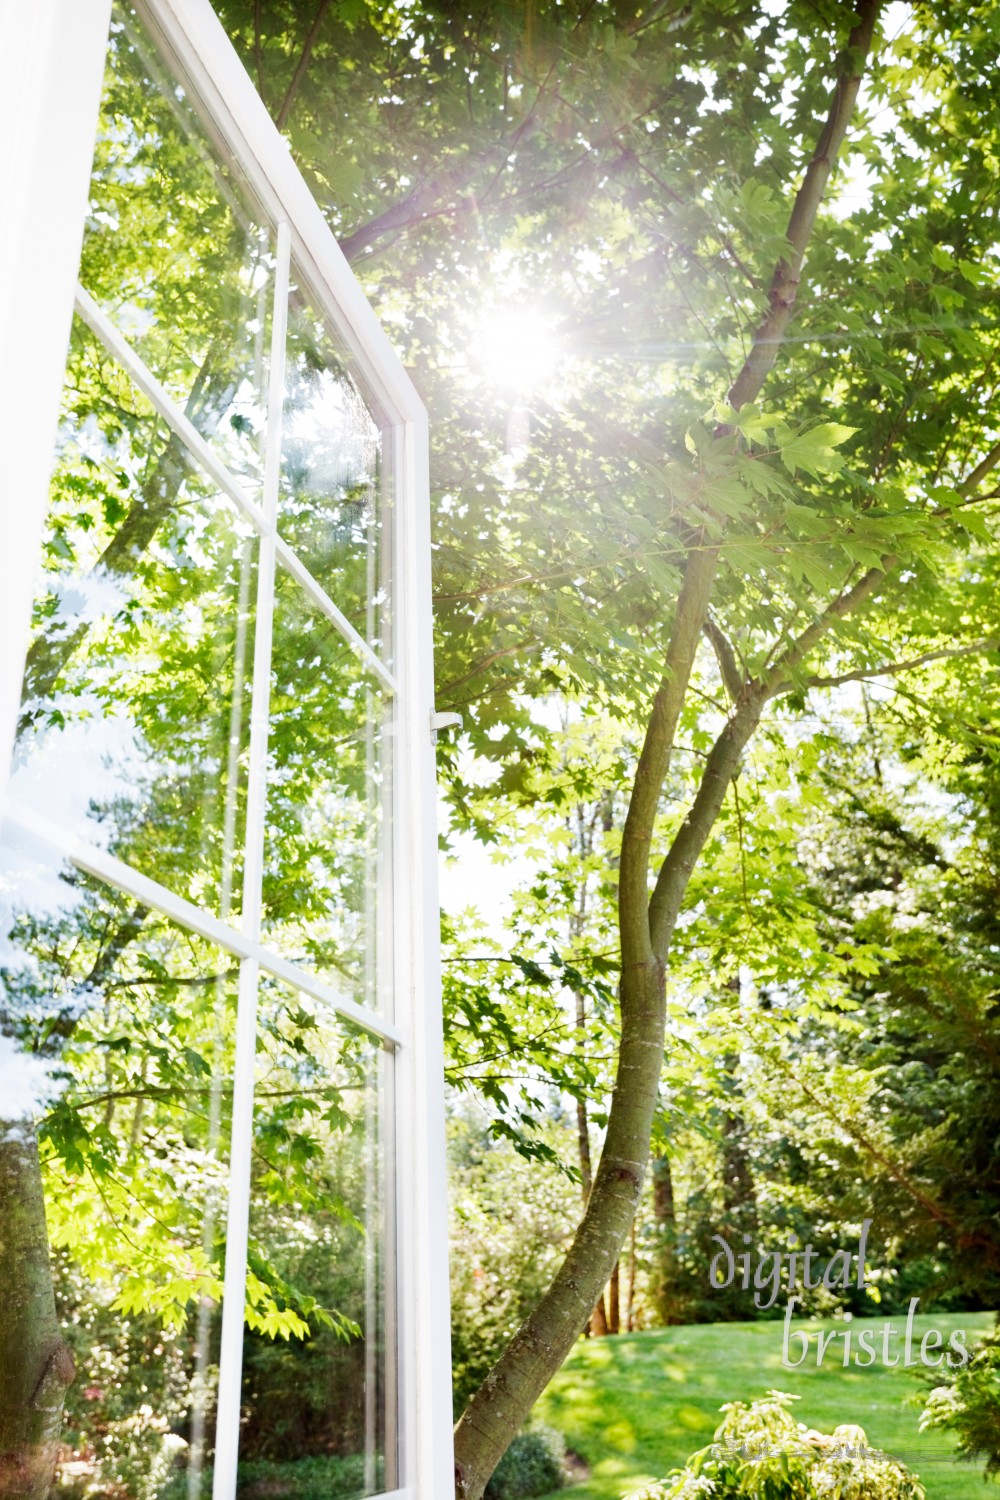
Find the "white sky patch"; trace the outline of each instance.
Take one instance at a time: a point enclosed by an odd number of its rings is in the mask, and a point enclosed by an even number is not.
[[[861,154],[852,154],[842,162],[838,176],[837,189],[831,200],[830,209],[837,218],[846,219],[871,207],[873,186],[876,180],[876,173]]]
[[[511,940],[503,925],[512,914],[514,891],[536,868],[531,861],[516,856],[502,863],[495,859],[493,846],[485,846],[471,834],[461,832],[451,835],[452,854],[440,862],[440,891],[442,908],[453,917],[473,907],[481,920],[486,936],[506,948]]]
[[[12,772],[10,783],[11,800],[40,813],[51,822],[84,834],[90,843],[105,846],[113,830],[112,819],[102,825],[91,816],[91,803],[106,804],[143,786],[152,767],[135,730],[123,714],[105,715],[103,706],[95,703],[93,719],[68,722],[63,728],[40,732],[28,740],[28,755]],[[72,703],[75,710],[87,706],[82,698]]]
[[[0,1097],[3,1101],[3,1114],[6,1121],[22,1120],[37,1114],[51,1099],[56,1086],[49,1074],[47,1061],[22,1052],[12,1038],[0,1034]]]

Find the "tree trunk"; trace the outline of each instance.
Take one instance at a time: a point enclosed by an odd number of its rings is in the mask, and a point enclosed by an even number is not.
[[[0,1283],[3,1287],[3,1330],[0,1336],[0,1500],[45,1500],[52,1485],[62,1423],[65,1392],[76,1374],[72,1353],[60,1334],[56,1314],[37,1140],[30,1121],[0,1122]]]
[[[650,852],[675,738],[715,580],[719,545],[697,530],[692,534],[666,654],[663,676],[651,708],[623,831],[618,902],[621,955],[621,1032],[617,1071],[604,1145],[587,1207],[568,1253],[545,1296],[517,1332],[468,1405],[455,1431],[456,1500],[479,1500],[494,1468],[583,1328],[616,1261],[639,1207],[659,1090],[666,1016],[666,967],[672,936],[692,873],[718,817],[745,748],[756,729],[765,703],[783,688],[782,676],[830,625],[878,587],[884,568],[873,569],[870,584],[855,586],[786,649],[762,679],[746,682],[736,694],[731,714],[707,758],[698,791],[649,892]],[[776,356],[793,313],[804,255],[827,180],[840,149],[856,100],[878,13],[880,0],[859,0],[859,19],[839,60],[828,117],[795,199],[787,232],[788,250],[776,268],[769,293],[769,307],[729,396],[735,409],[756,399]]]
[[[590,1317],[588,1326],[592,1337],[606,1337],[610,1332],[603,1289],[596,1302]]]
[[[670,1160],[666,1155],[654,1154],[651,1159],[653,1198],[653,1215],[656,1235],[655,1244],[655,1261],[653,1281],[653,1299],[659,1321],[664,1325],[670,1325],[675,1314],[675,1289],[677,1265],[676,1248],[676,1213]]]
[[[723,1114],[721,1157],[722,1195],[727,1218],[727,1227],[733,1231],[753,1234],[757,1226],[757,1208],[756,1189],[746,1144],[747,1127],[739,1104],[739,1087],[732,1072],[734,1102]]]
[[[577,1102],[578,1148],[583,1209],[586,1210],[592,1187],[592,1161],[589,1137],[589,1123],[586,1101],[581,1097]],[[603,1290],[596,1302],[585,1329],[586,1336],[604,1337],[609,1331]],[[585,1032],[586,1019],[585,998],[581,992],[574,992],[576,1003],[576,1024],[579,1041]]]
[[[636,1272],[637,1238],[637,1215],[633,1220],[630,1233],[629,1273],[627,1287],[626,1316],[626,1330],[630,1333],[634,1331],[635,1325],[635,1294]]]
[[[609,1301],[608,1320],[609,1332],[614,1335],[620,1334],[620,1259],[615,1262],[609,1283]]]
[[[716,554],[700,545],[692,549],[676,612],[664,677],[655,700],[624,829],[619,894],[619,924],[622,941],[621,1028],[617,1071],[604,1145],[588,1204],[571,1246],[548,1292],[514,1337],[469,1404],[456,1429],[456,1487],[459,1500],[480,1500],[487,1480],[541,1392],[565,1358],[605,1286],[639,1205],[660,1079],[665,1018],[665,958],[652,950],[648,898],[648,850],[675,730],[715,576]],[[746,740],[723,731],[724,746],[706,770],[705,792],[686,822],[699,852],[711,829]],[[690,840],[684,840],[683,857],[687,862]],[[672,931],[680,900],[669,922]]]

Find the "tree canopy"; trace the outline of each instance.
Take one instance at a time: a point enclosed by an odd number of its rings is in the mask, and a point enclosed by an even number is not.
[[[511,1149],[564,1179],[521,1217],[536,1226],[582,1193],[585,1206],[529,1288],[460,1348],[467,1409],[458,1429],[457,1495],[477,1500],[511,1436],[599,1302],[630,1233],[632,1274],[658,1317],[734,1314],[703,1286],[704,1249],[721,1224],[838,1238],[874,1214],[887,1303],[925,1286],[964,1305],[995,1305],[997,699],[998,205],[997,7],[810,0],[677,4],[623,0],[503,0],[474,6],[223,0],[217,10],[430,409],[438,707],[463,713],[462,733],[438,742],[447,849],[479,839],[515,870],[511,911],[446,914],[444,989],[449,1080],[485,1106],[488,1141],[462,1147],[459,1180],[506,1182]],[[75,336],[22,725],[22,758],[90,744],[107,848],[228,913],[238,867],[254,544],[82,325]],[[131,1261],[118,1306],[182,1329],[217,1292],[222,1242],[200,1237],[201,1199],[155,1226],[144,1205],[182,1161],[208,1200],[228,1095],[189,1109],[231,1056],[232,982],[224,956],[191,948],[139,906],[101,897],[83,880],[46,919],[12,913],[6,1030],[74,1075],[41,1127],[43,1161],[71,1184],[50,1232],[83,1277]],[[186,105],[150,79],[122,8],[81,276],[97,301],[127,308],[136,344],[199,430],[254,485],[273,247],[237,183],[199,151]],[[380,689],[286,583],[276,636],[273,830],[265,883],[265,926],[275,942],[362,999],[379,758],[365,726]],[[356,1336],[358,1286],[326,1284],[292,1229],[289,1202],[308,1202],[347,1257],[362,1255],[363,1115],[345,1102],[371,1068],[361,1037],[327,1038],[276,994],[264,1017],[270,1092],[255,1183],[263,1229],[249,1297],[251,1326],[301,1352],[318,1336]],[[384,639],[369,583],[384,557],[372,423],[304,289],[294,299],[283,526],[368,641]],[[143,1140],[142,1255],[135,1260],[129,1172]],[[459,1281],[460,1339],[475,1325],[476,1286]],[[102,760],[124,718],[132,764]],[[80,994],[103,995],[102,1020],[80,1016]]]

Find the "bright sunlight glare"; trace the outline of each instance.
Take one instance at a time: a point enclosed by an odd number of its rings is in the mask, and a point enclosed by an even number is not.
[[[559,358],[559,347],[551,328],[542,316],[528,311],[511,312],[498,309],[490,312],[479,326],[474,350],[475,356],[488,378],[497,385],[524,392],[543,384],[553,373]]]

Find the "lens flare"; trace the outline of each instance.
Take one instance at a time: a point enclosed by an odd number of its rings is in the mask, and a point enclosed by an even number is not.
[[[520,392],[527,392],[545,383],[554,372],[560,353],[557,341],[550,326],[543,316],[525,310],[511,311],[496,309],[484,318],[478,330],[474,346],[474,356],[487,377],[498,386]]]

